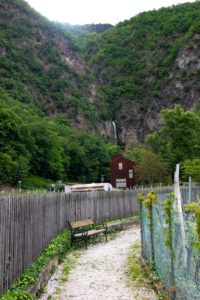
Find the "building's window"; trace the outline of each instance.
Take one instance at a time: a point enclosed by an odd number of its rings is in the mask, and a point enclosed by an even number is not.
[[[129,178],[133,178],[133,170],[129,170]]]
[[[118,169],[121,170],[123,169],[123,163],[119,162],[121,163],[118,163]]]

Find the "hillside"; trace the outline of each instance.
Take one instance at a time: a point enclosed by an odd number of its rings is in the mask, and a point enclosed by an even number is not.
[[[82,50],[88,65],[93,71],[100,87],[105,96],[106,101],[112,113],[112,119],[116,121],[117,127],[121,142],[129,145],[144,141],[145,136],[149,133],[159,128],[159,122],[158,113],[165,107],[172,107],[176,104],[179,104],[186,108],[199,108],[200,91],[199,87],[200,63],[200,1],[193,3],[180,5],[169,8],[165,8],[155,11],[142,13],[128,21],[120,23],[112,29],[100,35],[94,35],[86,39]]]
[[[45,114],[49,116],[62,115],[69,119],[71,124],[78,129],[89,129],[91,132],[97,126],[100,114],[102,109],[98,105],[101,98],[96,91],[95,81],[91,73],[88,69],[77,48],[72,39],[71,34],[57,25],[49,22],[32,9],[23,0],[1,0],[0,5],[0,25],[1,29],[0,36],[0,86],[8,92],[10,96],[23,103],[32,104],[38,107]]]
[[[71,33],[64,30],[59,26],[48,21],[32,9],[23,0],[0,0],[0,7],[0,134],[0,184],[10,183],[16,185],[18,181],[22,181],[22,185],[28,187],[46,185],[40,178],[47,178],[53,180],[88,181],[99,181],[103,173],[108,181],[108,168],[112,153],[117,150],[111,145],[105,143],[101,137],[92,135],[85,132],[98,133],[102,114],[104,109],[100,94],[96,91],[96,83],[93,76],[89,70],[72,38]]]

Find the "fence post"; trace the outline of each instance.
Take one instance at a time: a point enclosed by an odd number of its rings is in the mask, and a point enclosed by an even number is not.
[[[173,216],[172,209],[170,209],[169,212],[169,224],[170,240],[170,252],[171,268],[171,298],[172,300],[176,299],[176,295],[175,280],[175,272],[174,261],[175,257],[174,257],[173,240]]]
[[[154,211],[153,208],[155,204],[156,206],[157,201],[157,197],[156,193],[152,191],[147,194],[147,197],[145,201],[145,205],[148,209],[149,220],[150,234],[151,248],[151,252],[153,265],[154,267],[155,259],[154,242],[154,235],[153,224],[154,218],[153,213],[154,215]]]
[[[177,206],[179,219],[181,232],[182,239],[183,257],[183,262],[186,269],[187,259],[186,242],[186,238],[184,224],[183,214],[182,205],[180,188],[179,181],[179,176],[180,166],[181,165],[177,164],[174,178],[174,189],[175,199],[174,206]]]
[[[139,207],[140,211],[140,220],[141,224],[140,228],[141,234],[141,245],[142,247],[141,246],[141,251],[142,257],[144,257],[144,253],[143,249],[144,247],[143,232],[143,221],[144,223],[143,218],[143,204],[144,203],[140,202],[140,207],[139,205],[140,209]]]
[[[189,178],[189,203],[191,203],[191,193],[192,183],[192,179],[190,175]]]
[[[153,205],[152,203],[150,210],[151,208],[151,214],[150,223],[150,227],[151,233],[150,231],[151,237],[150,236],[151,240],[151,244],[152,254],[152,258],[153,268],[155,265],[155,258],[154,243],[154,235],[153,222],[154,218],[153,214],[154,215]]]
[[[163,209],[164,210],[163,217],[165,218],[165,222],[168,227],[166,231],[166,240],[165,245],[169,248],[170,260],[170,287],[171,287],[169,292],[172,300],[176,299],[176,295],[175,276],[175,269],[174,262],[175,258],[173,246],[173,216],[174,216],[173,212],[174,194],[172,194],[172,193],[168,195],[167,200],[162,203]]]

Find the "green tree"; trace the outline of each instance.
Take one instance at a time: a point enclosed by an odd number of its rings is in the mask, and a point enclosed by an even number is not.
[[[176,163],[180,163],[187,159],[192,159],[199,156],[200,150],[200,119],[199,115],[195,112],[191,111],[186,111],[179,106],[176,106],[172,109],[164,109],[161,113],[163,120],[163,125],[160,130],[155,132],[147,137],[147,142],[151,147],[154,152],[161,155],[161,156],[170,167],[172,171]]]
[[[140,163],[137,166],[137,171],[139,178],[140,182],[150,184],[161,183],[165,183],[169,182],[169,172],[167,166],[163,161],[159,155],[152,152],[148,150],[144,150],[143,154],[142,154]]]
[[[26,123],[19,116],[9,109],[0,108],[0,149],[2,164],[1,162],[0,177],[0,182],[6,182],[6,178],[8,183],[16,183],[19,179],[21,180],[28,175],[30,167],[31,151],[33,144],[33,140],[31,136],[30,131]]]
[[[32,158],[32,172],[33,174],[41,176],[45,178],[58,179],[62,179],[64,175],[64,167],[63,163],[64,159],[63,150],[62,140],[56,131],[56,129],[53,122],[45,119],[39,122],[35,123],[31,126],[32,135],[34,136],[35,145],[34,146]]]
[[[189,160],[184,161],[183,165],[182,166],[182,176],[185,181],[188,181],[189,176],[191,176],[193,181],[198,182],[200,182],[200,158],[195,158],[197,159]]]
[[[17,164],[13,161],[11,156],[6,153],[4,153],[0,152],[0,184],[6,183],[10,183],[14,181],[14,176],[13,176],[15,169],[16,171]]]
[[[137,163],[141,162],[143,156],[145,151],[145,148],[144,148],[140,146],[137,147],[129,148],[125,150],[124,155],[124,156],[133,161]]]

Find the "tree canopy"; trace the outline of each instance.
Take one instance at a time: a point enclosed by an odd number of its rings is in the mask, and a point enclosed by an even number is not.
[[[38,114],[34,107],[22,104],[9,96],[1,89],[0,101],[0,184],[5,183],[17,184],[17,182],[25,179],[34,175],[53,180],[64,180],[88,182],[95,181],[100,181],[102,173],[107,181],[109,177],[109,164],[113,153],[119,150],[117,146],[105,142],[101,137],[89,135],[85,132],[78,132],[68,126],[68,120],[64,117],[58,117],[51,119]]]
[[[172,171],[177,163],[182,163],[186,160],[190,160],[195,158],[199,158],[200,154],[200,117],[198,112],[190,111],[185,110],[179,106],[176,106],[172,109],[164,109],[161,113],[162,118],[163,122],[161,129],[148,136],[146,140],[147,142],[155,153],[160,154],[163,159],[168,165]]]

